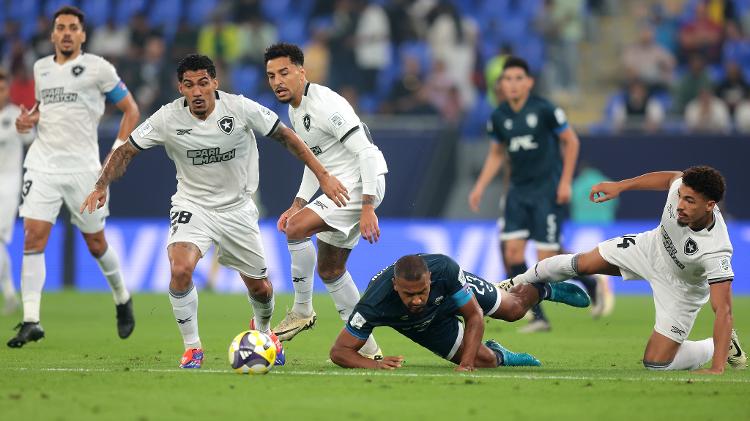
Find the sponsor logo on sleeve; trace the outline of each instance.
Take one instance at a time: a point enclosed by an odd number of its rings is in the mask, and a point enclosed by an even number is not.
[[[356,312],[352,317],[350,323],[350,325],[356,328],[361,329],[367,321],[366,320],[359,312]]]
[[[728,257],[724,257],[720,259],[719,265],[721,270],[725,272],[729,272],[731,269],[730,263],[730,259]]]
[[[337,112],[336,111],[329,119],[333,125],[334,127],[339,128],[343,126],[346,122],[346,120]]]
[[[566,115],[564,111],[559,107],[554,109],[554,115],[558,124],[558,125],[562,125],[566,123],[567,121]]]
[[[141,137],[146,137],[152,130],[153,132],[153,127],[148,119],[138,128],[137,132],[140,138]]]
[[[464,272],[461,268],[459,268],[458,275],[458,280],[459,282],[462,286],[466,284],[466,276]]]

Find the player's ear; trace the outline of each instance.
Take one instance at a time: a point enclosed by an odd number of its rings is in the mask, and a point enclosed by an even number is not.
[[[87,38],[87,34],[84,27],[83,29],[82,27],[82,44],[86,42]]]
[[[177,89],[180,94],[184,96],[182,87],[182,83],[181,82],[177,82]]]
[[[708,200],[706,203],[706,210],[710,212],[712,212],[713,211],[715,206],[716,206],[716,202],[712,200]]]
[[[213,88],[214,90],[218,89],[219,85],[219,83],[218,79],[214,78],[213,80],[212,78],[212,82]]]

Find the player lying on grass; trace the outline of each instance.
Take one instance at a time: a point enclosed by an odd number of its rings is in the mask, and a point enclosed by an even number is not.
[[[380,360],[373,360],[363,357],[357,351],[362,347],[374,328],[378,326],[389,326],[438,355],[457,364],[456,371],[472,371],[476,368],[490,368],[500,366],[537,366],[542,364],[530,354],[511,352],[493,340],[481,343],[484,331],[484,316],[509,321],[521,319],[530,308],[544,299],[564,303],[577,307],[587,307],[591,303],[588,295],[576,285],[566,283],[523,285],[508,292],[500,290],[491,283],[461,269],[457,263],[448,256],[436,254],[403,256],[394,264],[382,270],[374,277],[330,351],[331,360],[341,367],[393,369],[401,367],[403,356],[387,356]]]
[[[712,167],[698,166],[679,172],[666,171],[645,174],[635,178],[614,182],[599,183],[592,188],[589,199],[598,203],[613,199],[625,190],[669,190],[659,227],[636,235],[626,235],[603,242],[587,253],[559,255],[540,261],[533,269],[500,284],[507,287],[564,280],[580,274],[604,274],[620,276],[627,280],[644,279],[649,282],[653,291],[656,314],[655,326],[644,352],[643,363],[646,368],[657,370],[697,369],[713,358],[712,367],[701,372],[715,374],[723,373],[727,361],[732,367],[743,368],[747,366],[747,358],[732,327],[731,282],[734,276],[731,265],[732,248],[726,225],[717,204],[723,198],[725,187],[724,177]],[[687,339],[699,310],[710,299],[715,315],[713,337],[697,341]]]

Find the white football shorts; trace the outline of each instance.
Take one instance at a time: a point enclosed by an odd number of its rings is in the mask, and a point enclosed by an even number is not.
[[[205,255],[211,245],[215,245],[219,263],[223,265],[237,270],[241,273],[251,278],[262,279],[267,277],[267,270],[263,245],[258,222],[259,215],[257,207],[251,199],[246,204],[234,209],[221,212],[204,208],[200,206],[183,202],[173,204],[170,213],[170,228],[168,245],[180,242],[192,243],[200,249],[201,255]]]
[[[20,172],[17,174],[13,173],[7,174],[0,173],[0,177],[3,181],[2,189],[0,187],[0,243],[9,244],[12,239],[20,197],[21,177]]]
[[[599,244],[598,249],[604,260],[619,267],[624,280],[648,280],[652,289],[655,308],[655,321],[654,330],[678,343],[682,343],[688,337],[700,309],[708,300],[708,286],[698,286],[686,283],[677,278],[667,266],[670,262],[665,261],[658,247],[662,247],[657,229],[647,232],[610,239]]]
[[[309,208],[321,217],[327,225],[335,229],[335,231],[325,231],[317,234],[318,239],[328,244],[341,248],[352,249],[358,244],[360,237],[359,225],[362,206],[362,182],[347,187],[350,199],[344,207],[339,207],[325,195],[320,195],[309,203],[306,207]],[[374,206],[377,208],[384,198],[385,190],[385,175],[379,175]]]
[[[87,211],[80,213],[79,209],[93,188],[99,176],[99,172],[95,171],[67,174],[53,174],[40,172],[33,170],[27,170],[24,175],[21,191],[23,199],[20,209],[20,217],[55,223],[61,206],[63,202],[71,215],[71,223],[77,226],[81,232],[88,234],[99,232],[104,229],[105,219],[109,214],[108,200],[102,208],[98,209],[91,214]]]

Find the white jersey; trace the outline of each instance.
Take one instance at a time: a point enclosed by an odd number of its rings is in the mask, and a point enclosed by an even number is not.
[[[101,57],[82,52],[78,57],[61,65],[56,63],[53,56],[47,56],[36,61],[33,69],[36,99],[39,103],[40,118],[37,128],[37,136],[27,155],[24,166],[28,169],[49,173],[73,173],[89,171],[96,171],[100,169],[97,127],[105,108],[105,94],[116,88],[121,81],[113,66]]]
[[[729,279],[734,277],[731,262],[733,248],[729,238],[727,227],[718,206],[715,206],[713,213],[714,221],[710,226],[698,231],[694,231],[687,226],[682,226],[677,223],[678,189],[682,184],[682,178],[674,181],[670,188],[659,227],[652,231],[653,241],[659,241],[662,245],[659,249],[666,266],[676,278],[692,286],[700,287],[710,283]]]
[[[26,134],[21,134],[16,131],[15,124],[15,120],[20,114],[20,107],[10,103],[0,110],[0,177],[2,180],[3,191],[7,188],[11,188],[15,191],[19,191],[22,171],[23,145],[29,142],[33,137],[32,133]]]
[[[242,96],[216,91],[215,110],[203,121],[192,115],[184,97],[162,107],[132,132],[130,142],[139,149],[146,149],[163,144],[168,155],[176,164],[177,192],[172,198],[172,204],[187,202],[218,211],[230,210],[245,204],[257,188],[259,179],[258,151],[253,129],[266,137],[273,132],[280,121],[275,113],[263,106]]]
[[[361,130],[372,144],[372,140],[369,130],[366,125],[362,123],[349,103],[337,93],[326,87],[312,83],[307,83],[300,105],[296,108],[289,106],[289,116],[294,129],[311,150],[325,168],[340,181],[346,185],[351,185],[360,181],[361,173],[358,157],[346,145],[347,139]],[[381,152],[377,150],[375,157],[376,175],[388,173],[387,165]]]

